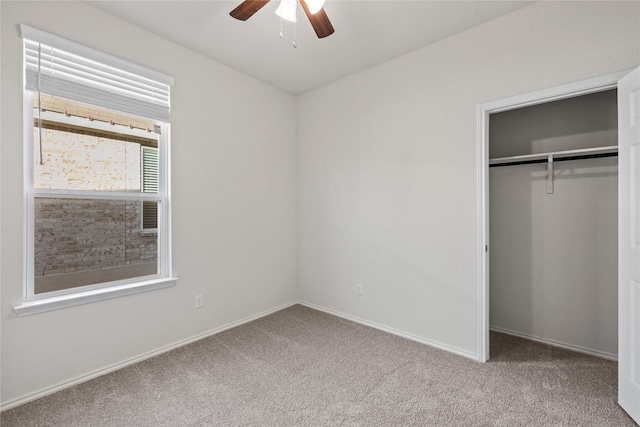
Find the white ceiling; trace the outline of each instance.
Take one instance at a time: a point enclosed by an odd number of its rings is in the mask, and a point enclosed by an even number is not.
[[[284,21],[284,39],[279,37],[281,19],[274,14],[279,1],[273,0],[244,23],[229,16],[229,12],[243,1],[210,0],[182,1],[87,1],[89,4],[257,79],[295,95],[307,92],[348,75],[391,59],[529,5],[531,1],[502,0],[498,1],[472,1],[390,0],[382,1],[360,0],[328,0],[324,8],[335,29],[335,33],[324,39],[317,38],[303,11],[299,7],[296,31],[297,48],[292,47],[294,24]]]

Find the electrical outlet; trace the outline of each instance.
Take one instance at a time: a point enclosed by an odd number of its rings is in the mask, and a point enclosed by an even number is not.
[[[196,294],[195,301],[195,308],[201,308],[203,305],[203,295],[201,294],[197,295]]]
[[[364,295],[364,291],[363,286],[362,284],[356,284],[356,293],[358,296],[362,296]]]

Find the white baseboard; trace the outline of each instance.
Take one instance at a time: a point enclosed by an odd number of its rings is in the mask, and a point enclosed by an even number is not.
[[[291,306],[297,304],[297,301],[293,301],[248,317],[191,337],[111,365],[92,372],[37,391],[8,401],[0,403],[0,412],[19,406],[23,404],[54,393],[123,368],[159,355],[230,329],[266,316]]]
[[[618,360],[617,354],[599,351],[554,340],[540,337],[503,328],[494,326],[490,326],[490,330],[493,331],[531,340],[555,347],[557,347],[588,355],[614,361]]]
[[[475,360],[479,360],[478,355],[455,347],[420,337],[392,328],[339,312],[312,304],[304,301],[297,302],[301,305],[339,317],[395,335],[429,346]]]

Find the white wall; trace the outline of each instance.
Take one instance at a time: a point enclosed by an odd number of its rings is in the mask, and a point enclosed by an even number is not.
[[[2,342],[1,389],[3,405],[132,358],[294,301],[296,297],[296,114],[295,98],[79,2],[1,2],[1,119],[1,290]],[[22,302],[24,242],[24,217],[22,183],[22,44],[17,24],[24,23],[175,76],[175,85],[172,89],[173,223],[174,273],[180,279],[175,287],[61,310],[18,318],[12,308]],[[204,294],[204,308],[194,310],[195,294]],[[251,117],[252,126],[246,125],[246,117]]]
[[[382,325],[472,356],[477,356],[478,226],[476,215],[477,188],[477,104],[627,69],[640,65],[640,4],[636,2],[541,2],[299,97],[299,282],[301,299],[317,306]],[[356,296],[355,283],[364,283],[364,296]]]
[[[617,270],[618,266],[617,253],[617,157],[554,163],[554,193],[546,194],[547,163],[496,167],[490,169],[490,321],[492,327],[612,357],[617,356]],[[490,117],[490,157],[496,157],[612,145],[617,145],[617,96],[614,90],[496,114]]]

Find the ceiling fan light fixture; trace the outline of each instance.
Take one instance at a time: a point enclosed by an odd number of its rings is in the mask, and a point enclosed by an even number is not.
[[[316,14],[323,6],[325,2],[325,0],[306,0],[307,5],[311,14]]]
[[[296,4],[297,0],[281,0],[279,5],[275,12],[279,16],[283,19],[292,22],[296,22]]]
[[[282,21],[286,19],[295,23],[297,4],[299,1],[318,38],[322,39],[334,33],[334,29],[326,13],[323,8],[324,0],[282,0],[276,11],[277,16],[281,17],[281,34],[282,32]],[[243,0],[241,4],[235,8],[229,13],[232,17],[241,21],[245,21],[255,14],[260,9],[270,2],[270,0]],[[310,8],[309,3],[313,4],[313,13]],[[294,26],[294,40],[295,38],[295,24]]]

